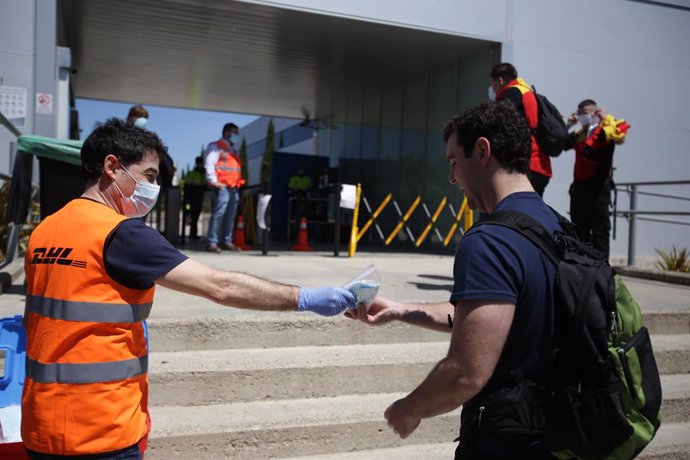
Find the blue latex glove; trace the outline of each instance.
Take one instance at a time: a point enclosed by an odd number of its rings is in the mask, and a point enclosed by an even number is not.
[[[321,288],[300,288],[297,311],[311,311],[323,316],[333,316],[338,315],[347,309],[353,309],[357,307],[357,301],[355,296],[349,291],[345,289],[337,287],[323,287]]]

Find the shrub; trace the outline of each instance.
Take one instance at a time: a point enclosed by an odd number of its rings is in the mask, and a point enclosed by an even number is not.
[[[660,259],[656,261],[655,266],[661,270],[687,273],[690,272],[690,253],[687,248],[677,248],[674,244],[670,250],[666,250],[655,248],[654,249]]]

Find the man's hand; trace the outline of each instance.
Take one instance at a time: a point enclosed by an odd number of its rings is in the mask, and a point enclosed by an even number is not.
[[[345,289],[336,287],[323,287],[321,288],[300,288],[297,311],[311,311],[323,316],[333,316],[338,315],[347,309],[356,309],[357,303],[355,296],[349,291]]]
[[[574,126],[577,122],[578,121],[576,113],[571,113],[567,120],[567,126],[569,127]]]
[[[376,296],[368,309],[361,305],[359,305],[355,311],[347,311],[345,315],[353,319],[358,319],[366,323],[373,325],[379,325],[387,323],[394,320],[399,320],[403,312],[399,304],[397,304],[390,300],[379,296]]]
[[[218,189],[223,189],[227,187],[223,184],[218,182],[214,182],[209,184],[211,188]]]
[[[421,418],[409,415],[405,409],[405,399],[400,399],[392,404],[385,410],[384,415],[387,421],[388,426],[403,439],[407,438],[419,425],[421,421]]]

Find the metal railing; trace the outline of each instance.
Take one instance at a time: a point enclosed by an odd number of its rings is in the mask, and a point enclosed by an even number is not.
[[[684,180],[682,181],[668,181],[634,182],[616,183],[616,195],[613,206],[613,214],[614,218],[613,229],[614,239],[616,232],[616,218],[619,217],[625,218],[628,222],[628,254],[627,265],[630,266],[634,265],[636,255],[635,250],[635,246],[637,234],[637,221],[646,221],[678,225],[690,225],[690,222],[666,219],[660,219],[656,217],[645,217],[648,216],[690,216],[690,212],[684,211],[675,211],[641,210],[637,209],[639,196],[649,196],[659,198],[686,201],[690,202],[690,197],[639,190],[642,187],[683,185],[690,185],[690,180]],[[620,211],[617,207],[617,192],[624,192],[628,194],[630,202],[629,209]]]
[[[16,259],[18,251],[18,247],[20,226],[15,225],[13,221],[6,224],[5,245],[5,259],[0,262],[0,267],[4,267]],[[0,126],[5,127],[16,139],[23,134],[0,112]],[[0,174],[0,179],[9,183],[12,179],[11,175]],[[4,219],[5,221],[5,216],[0,216],[0,225],[5,226]],[[14,143],[10,143],[10,152],[13,149],[12,144]]]

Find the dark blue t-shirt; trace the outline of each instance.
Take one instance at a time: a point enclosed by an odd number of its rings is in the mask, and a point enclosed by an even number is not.
[[[469,230],[459,244],[454,263],[454,286],[450,301],[453,305],[460,300],[493,300],[509,302],[515,305],[515,313],[508,337],[495,371],[487,386],[487,392],[505,383],[511,371],[518,367],[527,378],[537,378],[546,371],[545,366],[550,352],[553,323],[555,276],[555,266],[537,246],[521,234],[511,229],[495,225],[483,225]],[[535,192],[516,192],[503,199],[496,207],[494,212],[508,210],[521,212],[537,220],[552,234],[560,229],[556,216]]]
[[[120,223],[111,233],[106,240],[104,247],[104,255],[106,272],[112,279],[126,287],[136,289],[148,289],[153,285],[154,281],[170,271],[188,258],[178,250],[156,230],[148,226],[139,219],[127,219]]]

